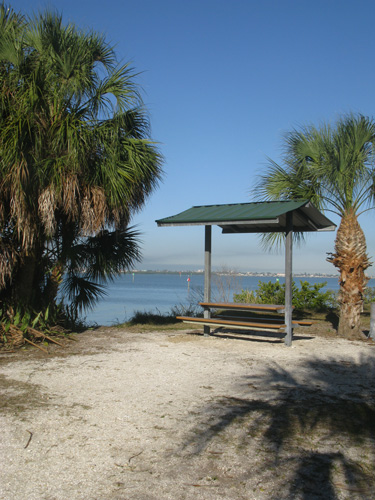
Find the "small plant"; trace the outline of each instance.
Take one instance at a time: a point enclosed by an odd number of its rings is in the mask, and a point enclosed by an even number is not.
[[[45,341],[45,339],[58,343],[57,341],[50,339],[49,335],[54,335],[61,332],[62,328],[58,326],[61,319],[61,312],[59,306],[55,307],[52,314],[49,307],[42,311],[37,312],[19,307],[15,309],[11,306],[2,302],[0,312],[0,344],[7,347],[21,347],[25,342],[32,343],[35,341]]]
[[[177,304],[171,308],[171,315],[176,316],[202,316],[202,309],[198,303],[204,301],[204,293],[202,287],[192,287],[189,296],[188,300],[184,303]]]

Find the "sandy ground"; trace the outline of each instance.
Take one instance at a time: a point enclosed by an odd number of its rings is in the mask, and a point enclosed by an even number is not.
[[[54,347],[48,355],[36,350],[11,354],[0,354],[1,426],[0,461],[0,498],[8,500],[243,499],[375,499],[374,461],[375,457],[375,344],[316,337],[313,333],[298,335],[291,348],[285,347],[280,339],[243,339],[239,335],[207,337],[187,331],[136,333],[116,328],[101,328],[77,336],[78,342],[69,342],[65,348]]]

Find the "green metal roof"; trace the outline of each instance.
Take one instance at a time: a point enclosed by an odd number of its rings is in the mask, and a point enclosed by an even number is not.
[[[307,200],[301,201],[276,201],[218,205],[195,206],[176,215],[157,220],[156,223],[160,226],[203,225],[218,225],[223,229],[223,233],[279,232],[286,230],[286,214],[291,211],[293,215],[293,231],[313,231],[334,230],[336,227],[334,223],[328,219]]]

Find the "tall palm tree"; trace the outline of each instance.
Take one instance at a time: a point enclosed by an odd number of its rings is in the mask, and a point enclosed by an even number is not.
[[[330,254],[327,260],[340,270],[340,289],[338,298],[340,306],[339,334],[353,338],[361,337],[360,315],[363,305],[364,292],[368,279],[365,275],[365,271],[370,265],[367,253],[365,236],[358,222],[359,215],[365,211],[374,207],[375,181],[374,154],[375,126],[373,121],[361,115],[350,115],[340,118],[334,126],[324,125],[319,128],[312,126],[293,131],[286,135],[282,166],[270,160],[268,168],[260,178],[254,190],[256,197],[269,200],[310,199],[317,208],[335,213],[341,220],[336,236],[334,253]]]
[[[118,65],[113,47],[99,34],[81,31],[73,24],[64,25],[60,15],[48,11],[26,20],[3,5],[0,9],[0,185],[0,298],[12,296],[12,301],[38,308],[55,299],[65,277],[65,288],[71,285],[68,295],[77,308],[92,304],[101,289],[94,280],[106,281],[121,270],[132,265],[139,257],[138,234],[128,228],[132,215],[141,208],[160,180],[162,159],[155,144],[150,139],[149,123],[135,79],[135,74],[128,64]],[[83,279],[82,269],[88,271]]]

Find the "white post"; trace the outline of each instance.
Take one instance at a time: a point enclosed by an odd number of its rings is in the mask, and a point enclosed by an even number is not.
[[[369,337],[374,340],[375,340],[375,302],[372,302],[371,305],[371,313],[370,324],[370,328]]]

